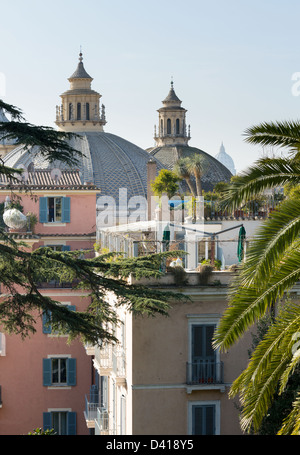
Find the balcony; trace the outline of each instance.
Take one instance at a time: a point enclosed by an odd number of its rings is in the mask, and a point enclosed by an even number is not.
[[[85,418],[88,428],[94,428],[95,426],[95,420],[97,417],[97,410],[99,406],[99,391],[97,387],[93,386],[92,385],[90,392],[90,394],[85,396],[85,409],[84,414]]]
[[[221,389],[221,391],[225,391],[225,386],[223,376],[223,362],[219,362],[207,360],[198,360],[197,362],[191,363],[187,363],[186,382],[189,387],[188,388],[189,394],[192,390],[209,389]]]
[[[99,408],[98,406],[97,411],[97,415],[95,421],[95,435],[113,435],[117,434],[117,431],[114,423],[110,422],[108,410],[105,408]]]

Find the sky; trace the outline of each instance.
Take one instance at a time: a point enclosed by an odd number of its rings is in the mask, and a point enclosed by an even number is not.
[[[226,151],[233,159],[238,172],[243,171],[269,150],[245,143],[244,131],[251,126],[266,121],[298,120],[300,109],[300,2],[296,0],[212,0],[208,2],[201,0],[84,0],[54,0],[50,1],[24,0],[2,1],[0,5],[1,20],[0,61],[0,97],[6,102],[21,108],[27,121],[34,124],[55,127],[56,105],[60,105],[60,94],[69,88],[68,78],[76,69],[81,46],[86,71],[93,77],[92,88],[102,95],[101,102],[105,105],[107,122],[105,131],[122,137],[143,148],[154,147],[154,125],[158,124],[158,110],[168,93],[173,78],[175,92],[187,111],[186,118],[191,130],[190,145],[201,149],[215,157],[223,141]]]

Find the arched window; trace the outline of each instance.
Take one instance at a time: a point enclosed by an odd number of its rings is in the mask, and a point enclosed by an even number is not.
[[[178,119],[176,119],[176,133],[177,135],[180,134],[180,120]]]
[[[169,119],[167,119],[167,134],[171,134],[171,120]]]
[[[77,120],[81,120],[81,103],[77,103]]]
[[[73,118],[73,108],[72,103],[69,103],[69,120],[72,120]]]
[[[86,103],[86,120],[90,120],[90,112],[89,103]]]

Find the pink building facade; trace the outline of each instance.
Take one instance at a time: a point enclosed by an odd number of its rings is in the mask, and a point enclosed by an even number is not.
[[[86,435],[90,433],[84,416],[85,406],[85,395],[89,396],[91,384],[95,381],[91,365],[91,358],[80,340],[76,340],[68,345],[66,337],[57,335],[51,331],[51,327],[44,325],[45,319],[36,313],[36,333],[22,340],[20,336],[7,334],[0,330],[0,385],[1,389],[0,410],[0,435],[25,435],[37,428],[54,428],[57,434],[78,435]],[[96,208],[96,195],[98,191],[93,185],[82,185],[77,171],[64,171],[59,182],[51,182],[48,171],[36,171],[41,180],[38,184],[33,184],[31,174],[27,183],[36,198],[32,198],[30,194],[21,193],[21,204],[25,215],[29,212],[36,214],[38,220],[32,232],[32,226],[9,233],[17,240],[25,241],[32,250],[44,246],[66,251],[81,250],[85,253],[92,251],[95,240]],[[89,297],[78,290],[74,290],[69,283],[60,284],[54,281],[47,283],[41,283],[40,288],[43,293],[64,305],[69,305],[72,310],[83,310],[89,303]],[[0,190],[0,203],[5,201],[7,196],[11,197],[11,192],[4,184]],[[14,189],[17,193],[20,189],[17,184]]]

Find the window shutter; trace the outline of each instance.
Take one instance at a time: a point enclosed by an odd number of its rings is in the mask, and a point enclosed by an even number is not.
[[[74,305],[68,305],[67,308],[71,311],[76,311],[76,306]]]
[[[62,247],[62,251],[70,251],[71,249],[72,248],[68,245],[63,245]]]
[[[76,384],[76,359],[72,358],[68,358],[67,361],[67,385],[71,386],[75,386]]]
[[[67,434],[70,435],[76,435],[76,412],[68,412],[67,415]]]
[[[48,206],[48,202],[47,197],[40,197],[39,200],[39,221],[42,223],[46,223],[48,222],[47,215],[48,209],[47,211]]]
[[[70,197],[63,197],[62,200],[62,222],[70,222]]]
[[[46,386],[51,386],[52,382],[51,377],[51,359],[48,359],[44,358],[43,361],[43,385]]]
[[[44,311],[42,316],[43,332],[45,334],[50,334],[52,331],[51,324],[49,324],[51,321],[51,312],[49,311]]]
[[[46,430],[51,430],[52,428],[52,423],[51,412],[44,412],[43,415],[43,429]]]

